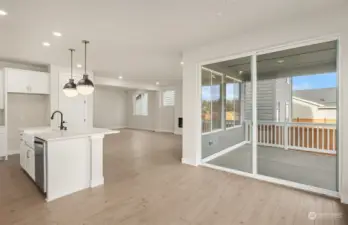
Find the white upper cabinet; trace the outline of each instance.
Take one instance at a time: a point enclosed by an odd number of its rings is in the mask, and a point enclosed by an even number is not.
[[[18,93],[41,94],[50,94],[50,86],[49,73],[33,71],[6,68],[5,71],[6,71],[7,79],[7,92]]]
[[[0,109],[4,109],[4,98],[5,94],[4,87],[5,89],[4,82],[4,74],[2,70],[0,70]]]

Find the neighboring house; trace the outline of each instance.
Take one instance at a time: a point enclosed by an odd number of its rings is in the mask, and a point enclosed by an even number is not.
[[[336,96],[337,88],[323,88],[319,89],[299,90],[293,91],[293,110],[292,115],[293,121],[300,122],[306,122],[329,123],[336,123],[337,107]]]
[[[276,78],[278,79],[259,80],[257,86],[257,98],[258,120],[277,121],[282,122],[286,121],[305,122],[328,123],[336,123],[336,88],[331,88],[313,89],[292,91],[291,79],[285,78]],[[246,120],[251,120],[252,110],[252,88],[250,82],[245,84],[245,106],[244,111]]]

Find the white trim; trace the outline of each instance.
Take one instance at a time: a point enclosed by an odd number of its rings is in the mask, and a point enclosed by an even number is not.
[[[338,89],[338,100],[339,100],[338,105],[338,129],[336,128],[339,132],[337,132],[337,137],[335,138],[339,140],[338,141],[337,145],[339,153],[337,155],[338,159],[337,160],[337,165],[338,191],[340,192],[342,188],[341,189],[342,181],[342,169],[343,161],[342,163],[343,157],[342,158],[343,152],[343,142],[341,137],[342,137],[340,130],[343,130],[343,122],[342,124],[343,118],[342,114],[343,116],[342,105],[343,107],[342,101],[343,97],[342,92],[343,90],[340,84],[342,84],[342,76],[340,71],[341,69],[341,45],[340,36],[338,36],[337,39],[337,46],[336,67],[337,85],[336,85]],[[347,201],[344,202],[348,202],[348,199]]]
[[[215,71],[211,69],[207,68],[203,66],[202,65],[202,69],[211,73],[215,73],[213,74],[216,75],[223,77],[224,75],[224,74],[217,71]]]
[[[192,166],[197,166],[199,165],[195,162],[191,160],[186,158],[182,158],[181,160],[182,164],[184,164]]]
[[[334,41],[338,40],[340,36],[339,34],[334,34],[330,35],[324,36],[319,37],[309,38],[305,40],[301,40],[293,42],[281,44],[273,47],[269,47],[261,49],[255,51],[256,54],[259,55],[267,54],[290,49],[303,47],[311,45],[323,43],[327,42]]]
[[[241,128],[244,126],[242,125],[235,125],[235,126],[227,128],[226,127],[226,131],[233,130],[234,129]]]
[[[344,195],[340,194],[341,203],[346,204],[348,204],[348,195]]]
[[[265,181],[270,183],[274,183],[280,185],[288,187],[290,187],[302,190],[309,192],[320,194],[336,198],[340,197],[338,192],[332,191],[325,189],[315,187],[308,185],[298,183],[290,181],[288,181],[280,179],[257,174],[253,174],[236,170],[222,167],[205,163],[202,164],[202,166],[222,171],[239,175],[256,179],[261,181]]]
[[[252,120],[251,124],[252,130],[251,140],[252,144],[252,172],[253,174],[257,174],[257,167],[258,169],[257,162],[257,155],[258,129],[257,112],[258,114],[257,103],[257,57],[255,53],[251,58],[251,69],[252,75],[251,75],[252,95]]]
[[[230,79],[231,79],[240,83],[243,83],[243,81],[236,78],[234,78],[228,75],[225,76]]]
[[[288,145],[288,149],[290,150],[305,151],[310,152],[323,153],[335,155],[338,153],[334,150],[319,150],[308,148],[299,147],[290,145]]]
[[[128,127],[126,126],[114,126],[116,127],[110,126],[112,127],[101,127],[99,128],[104,128],[113,130],[124,129]]]
[[[216,133],[223,131],[223,129],[217,129],[219,130],[215,130],[208,132],[202,133],[202,136],[211,134]]]
[[[221,151],[214,154],[203,159],[202,158],[202,163],[205,163],[216,158],[228,153],[239,148],[244,145],[248,143],[247,141],[243,141],[243,142],[237,144],[233,146],[227,148]]]
[[[165,130],[158,129],[154,130],[155,132],[166,133],[174,133],[174,131],[172,130]]]
[[[9,150],[7,153],[7,155],[13,155],[20,154],[20,150]]]
[[[155,130],[153,129],[143,128],[129,127],[125,127],[128,129],[135,130],[146,131],[155,132]]]

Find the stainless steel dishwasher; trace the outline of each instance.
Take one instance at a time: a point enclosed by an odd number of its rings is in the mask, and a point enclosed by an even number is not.
[[[46,141],[43,140],[35,137],[34,143],[35,159],[35,182],[36,184],[43,193],[46,193],[47,184],[46,173],[47,168],[46,164],[47,160],[46,151]]]

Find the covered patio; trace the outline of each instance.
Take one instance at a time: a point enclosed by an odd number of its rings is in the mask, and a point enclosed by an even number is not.
[[[337,189],[337,178],[336,135],[336,124],[325,124],[282,122],[261,121],[258,123],[257,152],[257,168],[258,174],[321,188],[336,191]],[[215,158],[205,161],[205,163],[224,168],[236,170],[244,172],[252,173],[252,147],[251,142],[252,138],[250,121],[245,121],[244,126],[245,135],[246,139],[241,146]]]

